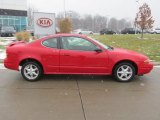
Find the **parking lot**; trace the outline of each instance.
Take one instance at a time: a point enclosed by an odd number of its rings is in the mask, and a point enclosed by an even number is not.
[[[23,80],[19,72],[12,71],[3,69],[4,70],[0,70],[0,120],[159,120],[160,116],[160,78],[159,74],[160,72],[160,68],[156,67],[151,73],[142,77],[136,77],[134,81],[129,83],[119,83],[114,81],[112,77],[100,76],[91,76],[63,75],[48,75],[43,77],[41,81],[35,82],[28,82]]]

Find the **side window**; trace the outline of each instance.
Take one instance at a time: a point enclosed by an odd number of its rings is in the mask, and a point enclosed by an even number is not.
[[[91,42],[85,39],[77,37],[62,37],[62,41],[63,49],[70,50],[76,50],[89,51],[93,51],[97,48],[96,45],[95,45]]]
[[[44,40],[42,43],[44,46],[52,48],[57,48],[57,38],[49,38],[51,39]]]

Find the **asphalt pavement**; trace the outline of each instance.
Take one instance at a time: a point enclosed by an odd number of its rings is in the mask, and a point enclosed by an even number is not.
[[[74,75],[47,75],[43,77],[40,81],[36,82],[28,82],[24,80],[19,72],[3,69],[0,70],[0,120],[160,120],[160,67],[155,67],[153,71],[149,74],[141,77],[136,77],[133,82],[127,83],[123,83],[115,82],[112,77],[108,76]]]

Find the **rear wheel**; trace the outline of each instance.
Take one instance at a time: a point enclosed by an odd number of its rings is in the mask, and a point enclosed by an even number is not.
[[[113,74],[117,81],[122,82],[128,82],[132,80],[133,80],[134,77],[136,72],[135,69],[135,68],[132,64],[125,62],[123,63],[121,63],[116,66],[114,70]]]
[[[33,62],[28,62],[26,63],[22,66],[21,73],[24,79],[25,79],[32,82],[39,80],[40,76],[41,78],[42,73],[42,69],[37,63]]]

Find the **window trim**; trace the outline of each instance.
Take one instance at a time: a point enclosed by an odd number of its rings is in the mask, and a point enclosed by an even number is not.
[[[60,49],[60,37],[52,37],[50,38],[46,38],[46,39],[41,41],[41,45],[46,48],[55,49]],[[57,43],[57,47],[56,48],[52,47],[45,46],[43,43],[45,41],[50,39],[54,39],[52,38],[56,38]]]
[[[60,39],[60,49],[66,50],[75,51],[88,52],[96,52],[93,50],[80,50],[68,49],[64,49],[63,47],[62,38],[65,37],[71,37],[80,38],[85,40],[93,44],[98,48],[100,47],[96,45],[95,43],[88,40],[84,38],[77,36],[61,36]],[[101,49],[102,48],[100,48],[100,49]]]

